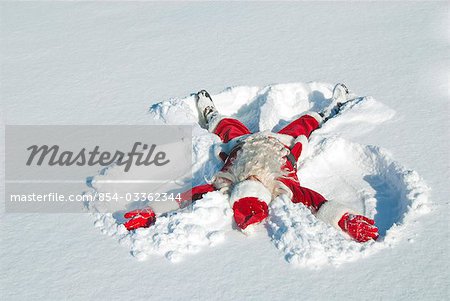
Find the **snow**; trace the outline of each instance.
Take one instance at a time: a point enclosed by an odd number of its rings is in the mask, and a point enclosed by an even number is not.
[[[147,259],[148,255],[157,254],[164,256],[172,262],[179,262],[185,254],[189,254],[198,253],[203,246],[213,246],[224,240],[225,229],[230,228],[231,222],[232,212],[228,204],[228,200],[221,194],[217,192],[207,194],[201,201],[195,203],[192,207],[182,210],[179,214],[159,217],[152,227],[129,232],[122,225],[118,224],[116,219],[110,214],[95,213],[96,220],[95,226],[100,228],[102,232],[116,238],[122,244],[130,248],[130,253],[138,259],[141,260]]]
[[[351,203],[358,199],[365,212],[379,218],[385,231],[383,241],[351,254],[361,254],[360,258],[344,258],[314,242],[339,241],[324,234],[321,238],[309,237],[310,227],[323,227],[313,220],[290,227],[292,233],[275,232],[276,227],[292,221],[291,213],[303,221],[312,217],[305,208],[280,200],[272,204],[273,213],[266,226],[247,236],[227,228],[222,234],[190,238],[186,230],[193,224],[180,224],[179,239],[194,240],[192,250],[168,254],[169,262],[164,255],[180,247],[166,235],[160,235],[160,244],[153,244],[153,238],[136,236],[123,246],[117,243],[116,236],[101,235],[90,214],[0,214],[1,294],[7,300],[40,299],[207,299],[218,298],[226,300],[250,299],[294,300],[345,299],[351,293],[352,299],[438,300],[448,298],[448,210],[449,204],[448,43],[449,39],[448,4],[444,2],[414,3],[146,3],[3,3],[1,7],[1,76],[2,120],[9,124],[146,124],[154,122],[147,111],[152,104],[173,98],[160,112],[160,122],[172,123],[170,110],[192,112],[180,104],[183,97],[204,88],[216,95],[228,87],[217,100],[223,113],[232,114],[265,86],[276,87],[292,101],[297,82],[321,81],[331,83],[344,82],[358,94],[366,96],[365,108],[352,107],[342,118],[330,121],[313,143],[322,153],[311,152],[300,173],[302,183],[329,195],[330,191],[313,176],[312,168],[326,161],[334,173],[342,170],[356,189],[331,193]],[[207,163],[206,151],[216,140],[203,132],[194,132],[198,159],[194,165],[196,185],[203,181],[201,175],[217,166],[215,161]],[[262,101],[258,118],[268,124],[248,124],[268,128],[305,110],[269,112],[280,96]],[[362,111],[369,111],[373,118],[354,128]],[[220,229],[219,217],[197,227]],[[198,206],[219,206],[219,197],[209,194],[210,204],[199,202]],[[333,160],[333,147],[350,148],[351,152],[339,152],[340,160]],[[169,234],[170,221],[161,220],[160,233]],[[97,226],[115,231],[106,216]],[[320,252],[312,262],[303,248]],[[128,255],[141,247],[144,254],[135,257]],[[348,172],[340,166],[341,160],[349,164]],[[431,189],[428,201],[424,182]]]

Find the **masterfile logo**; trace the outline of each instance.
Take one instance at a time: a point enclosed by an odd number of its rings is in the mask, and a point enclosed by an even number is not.
[[[124,171],[128,172],[133,164],[137,166],[148,166],[153,164],[156,166],[162,166],[167,164],[171,161],[166,158],[166,153],[163,151],[159,151],[154,155],[157,144],[152,144],[149,148],[149,145],[141,142],[135,142],[130,152],[124,152],[117,150],[113,153],[107,150],[100,152],[100,146],[96,145],[90,152],[83,147],[79,152],[67,151],[61,151],[58,145],[49,146],[47,145],[40,145],[42,146],[32,145],[26,149],[30,151],[30,155],[26,163],[27,167],[33,164],[40,166],[45,163],[51,166],[59,165],[60,166],[71,166],[75,165],[82,166],[88,165],[89,166],[99,165],[104,167],[115,163],[120,166],[124,165]]]
[[[150,201],[176,201],[180,193],[191,187],[192,130],[191,126],[179,125],[175,126],[161,125],[123,126],[116,125],[92,126],[36,126],[6,125],[5,130],[5,201],[6,212],[82,212],[87,203],[102,202],[102,206],[95,205],[97,211],[111,212],[132,207],[140,207]]]

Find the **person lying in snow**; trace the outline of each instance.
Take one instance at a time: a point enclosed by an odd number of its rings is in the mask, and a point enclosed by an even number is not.
[[[179,205],[182,208],[199,199],[206,193],[217,190],[229,195],[236,225],[243,231],[267,218],[269,213],[268,204],[276,197],[283,194],[288,196],[295,203],[302,203],[314,213],[316,217],[345,232],[356,241],[363,242],[378,238],[378,230],[373,220],[361,215],[349,208],[338,202],[325,199],[322,195],[310,189],[301,186],[297,174],[297,163],[308,143],[308,139],[313,131],[319,128],[323,123],[337,114],[342,105],[341,101],[348,101],[348,89],[342,84],[337,84],[333,92],[333,98],[337,104],[334,108],[321,113],[311,112],[307,113],[293,121],[276,133],[268,132],[251,133],[245,125],[236,119],[220,115],[207,91],[203,90],[196,94],[196,103],[202,123],[209,131],[219,136],[223,143],[222,151],[219,156],[225,162],[219,173],[215,175],[211,183],[195,187],[182,195]],[[132,218],[123,225],[129,230],[144,227],[148,227],[154,223],[156,217],[154,211],[148,208],[131,211],[125,214],[124,218]]]

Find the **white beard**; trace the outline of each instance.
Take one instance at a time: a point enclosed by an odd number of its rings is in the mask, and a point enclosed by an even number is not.
[[[283,189],[281,188],[277,179],[281,177],[285,177],[289,171],[282,168],[286,161],[285,156],[289,154],[289,150],[278,140],[260,133],[252,135],[245,139],[243,144],[228,170],[219,172],[215,177],[213,181],[215,187],[228,194],[234,185],[254,175],[274,196],[280,195]]]

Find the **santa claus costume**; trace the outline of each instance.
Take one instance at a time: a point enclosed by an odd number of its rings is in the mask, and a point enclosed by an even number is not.
[[[223,167],[210,183],[195,187],[183,194],[179,207],[183,207],[200,198],[206,193],[217,190],[229,195],[230,205],[233,210],[234,220],[238,228],[245,232],[250,227],[263,221],[269,214],[269,204],[276,196],[285,195],[294,203],[301,203],[308,207],[318,218],[337,228],[342,230],[355,240],[362,242],[378,238],[378,230],[375,226],[373,220],[359,214],[355,211],[334,200],[327,200],[321,194],[300,185],[297,175],[297,164],[308,145],[308,140],[314,130],[318,129],[322,124],[337,113],[341,106],[341,101],[345,101],[348,95],[348,89],[343,84],[337,84],[332,95],[337,105],[329,110],[321,113],[309,112],[293,121],[276,133],[268,131],[253,133],[239,120],[219,114],[208,92],[202,90],[195,95],[201,124],[211,132],[219,136],[223,143],[219,156],[224,162]],[[149,227],[155,220],[155,214],[149,208],[141,210],[137,210],[127,213],[125,217],[131,219],[124,225],[130,230],[142,227]]]

